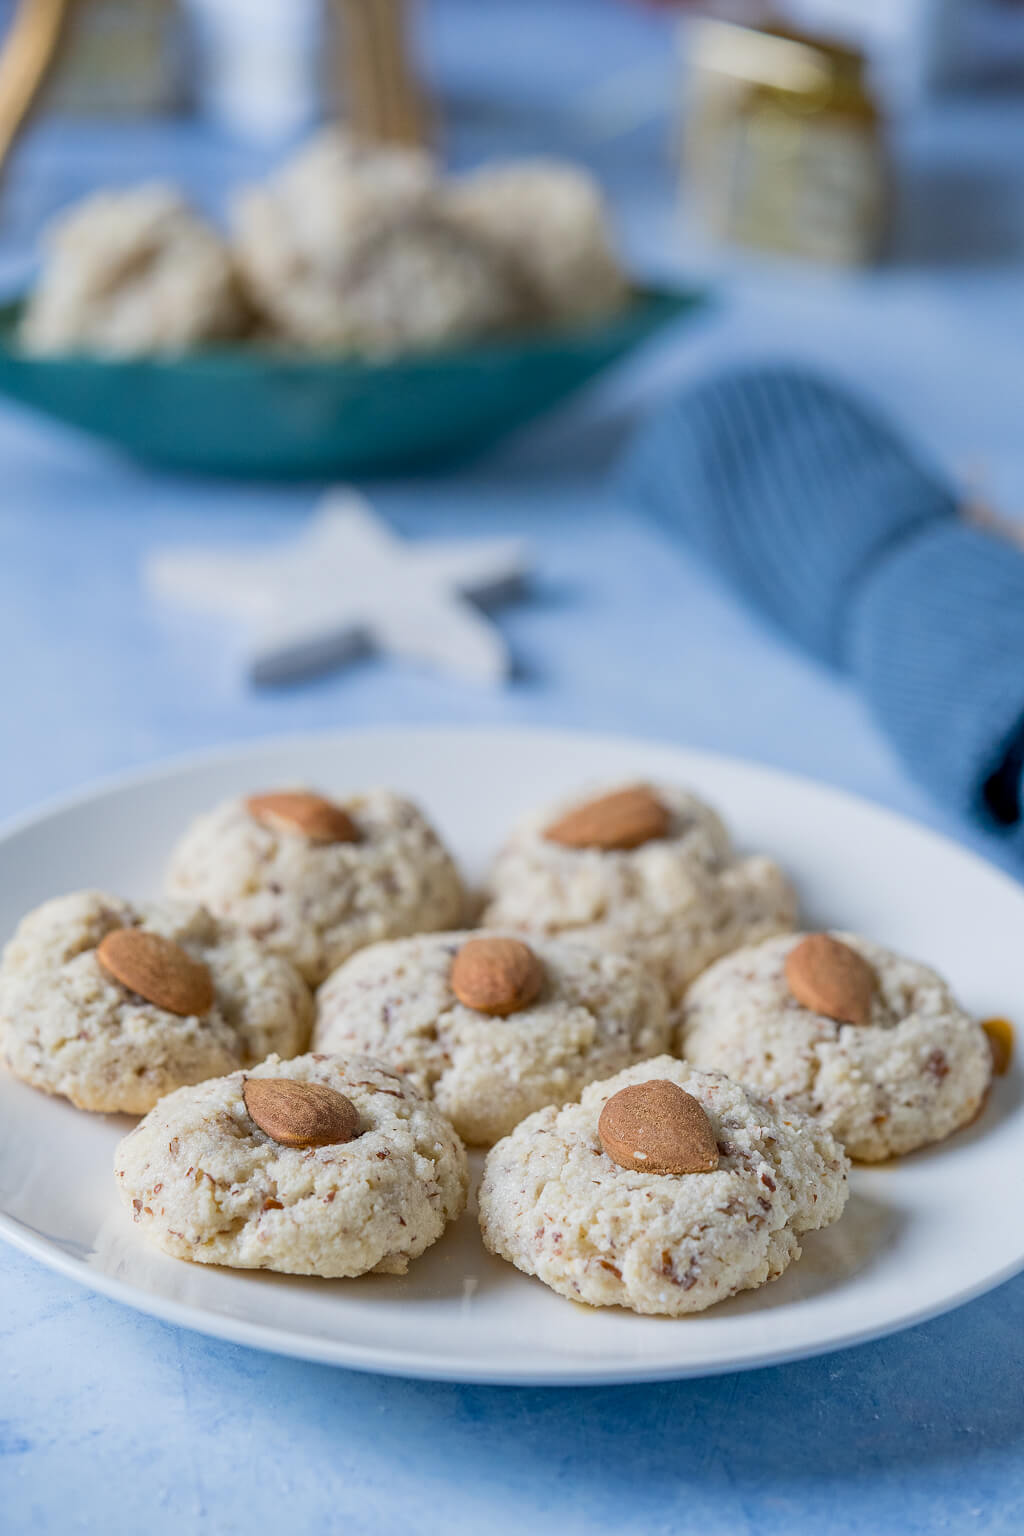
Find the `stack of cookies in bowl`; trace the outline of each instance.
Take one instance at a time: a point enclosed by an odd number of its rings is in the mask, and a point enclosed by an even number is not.
[[[798,898],[784,872],[768,857],[738,854],[716,811],[681,786],[645,783],[610,786],[534,811],[510,831],[489,872],[484,904],[472,903],[457,865],[424,813],[403,795],[382,788],[336,798],[301,787],[256,792],[213,808],[182,832],[161,899],[143,904],[91,889],[51,900],[24,917],[0,965],[0,1049],[11,1073],[88,1111],[142,1116],[116,1149],[114,1177],[128,1220],[178,1260],[332,1278],[403,1273],[466,1209],[470,1180],[467,1145],[484,1153],[477,1208],[485,1248],[567,1298],[672,1317],[694,1312],[779,1276],[800,1254],[801,1235],[841,1219],[851,1161],[900,1157],[966,1126],[982,1109],[994,1066],[989,1038],[933,970],[857,934],[798,932]]]

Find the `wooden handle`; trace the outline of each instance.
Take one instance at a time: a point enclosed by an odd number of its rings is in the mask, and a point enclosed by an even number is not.
[[[348,119],[356,132],[369,139],[412,144],[422,144],[426,137],[426,123],[422,99],[408,62],[404,0],[340,0],[343,23],[344,68]]]
[[[55,55],[72,0],[20,0],[0,56],[0,169],[4,165],[35,100]]]

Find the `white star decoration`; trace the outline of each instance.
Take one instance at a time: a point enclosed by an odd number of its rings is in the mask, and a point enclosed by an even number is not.
[[[469,600],[494,600],[520,585],[526,570],[524,547],[516,540],[494,540],[403,543],[372,511],[368,503],[353,490],[331,491],[294,545],[251,553],[163,550],[150,557],[145,574],[157,595],[240,620],[248,626],[247,670],[254,683],[284,683],[342,663],[370,647],[401,657],[426,662],[472,682],[495,685],[509,673],[509,659],[502,637]]]

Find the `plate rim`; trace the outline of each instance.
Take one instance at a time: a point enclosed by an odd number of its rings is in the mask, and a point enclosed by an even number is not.
[[[14,1217],[0,1211],[0,1239],[55,1272],[127,1308],[214,1339],[281,1356],[368,1374],[470,1385],[514,1387],[595,1387],[701,1379],[736,1374],[832,1355],[909,1330],[955,1310],[1001,1286],[1024,1270],[1024,1252],[995,1276],[967,1287],[942,1302],[922,1307],[898,1319],[864,1327],[834,1343],[765,1348],[739,1362],[724,1359],[721,1363],[601,1366],[594,1370],[555,1369],[541,1376],[531,1367],[483,1368],[468,1360],[455,1363],[444,1355],[421,1354],[410,1360],[399,1350],[323,1340],[258,1323],[248,1323],[195,1306],[162,1299],[149,1292],[113,1278],[40,1239]]]
[[[744,1355],[743,1361],[622,1363],[583,1369],[557,1366],[538,1376],[535,1366],[504,1364],[499,1368],[427,1351],[409,1359],[402,1350],[313,1337],[260,1322],[248,1322],[192,1304],[167,1299],[91,1267],[0,1208],[0,1238],[45,1267],[131,1309],[212,1338],[279,1355],[370,1373],[406,1378],[483,1385],[578,1387],[704,1378],[824,1356],[911,1329],[983,1296],[1024,1271],[1024,1250],[985,1277],[967,1284],[945,1297],[846,1333],[839,1341],[767,1346]],[[694,748],[677,741],[612,732],[553,728],[529,723],[515,726],[387,724],[254,737],[175,755],[90,780],[75,791],[57,794],[0,822],[0,846],[38,824],[104,797],[266,753],[291,752],[351,740],[421,737],[455,743],[468,737],[517,740],[532,736],[557,750],[559,744],[587,745],[599,752],[610,748],[683,754],[713,770],[716,766],[751,770],[796,789],[805,787],[919,834],[942,850],[969,861],[1021,899],[1024,887],[1007,871],[949,835],[853,791],[751,758]]]

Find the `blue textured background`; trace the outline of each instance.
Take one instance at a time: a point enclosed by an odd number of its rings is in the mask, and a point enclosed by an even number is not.
[[[378,506],[408,535],[486,531],[525,534],[535,555],[532,596],[498,615],[518,662],[514,685],[495,696],[374,662],[284,693],[252,694],[239,682],[237,639],[212,622],[147,606],[138,581],[141,556],[154,545],[284,541],[316,488],[269,489],[161,479],[6,408],[0,408],[0,816],[105,772],[222,741],[380,721],[546,723],[634,732],[749,755],[841,784],[987,847],[934,809],[904,777],[854,696],[731,605],[683,555],[606,494],[603,473],[633,416],[672,382],[724,358],[787,351],[828,366],[872,391],[956,473],[979,464],[1006,509],[1024,509],[1024,449],[1020,429],[1024,224],[1023,104],[1003,100],[952,103],[900,131],[895,142],[904,193],[893,266],[845,279],[737,257],[712,260],[670,216],[663,116],[610,140],[590,109],[612,79],[658,107],[666,103],[674,64],[662,21],[605,1],[437,0],[425,37],[431,70],[451,101],[449,153],[466,161],[491,148],[561,147],[594,160],[615,197],[636,267],[711,276],[722,290],[717,308],[562,415],[456,479],[370,487]],[[822,1360],[711,1382],[584,1392],[463,1388],[360,1377],[207,1342],[96,1299],[8,1250],[0,1250],[0,1530],[249,1533],[273,1530],[442,1533],[595,1532],[753,1536],[792,1530],[1019,1533],[1024,1527],[1024,1278],[946,1318],[898,1337]],[[5,194],[0,273],[11,281],[25,269],[27,239],[46,210],[99,178],[175,170],[209,206],[252,158],[183,127],[111,133],[46,125],[24,150]]]

